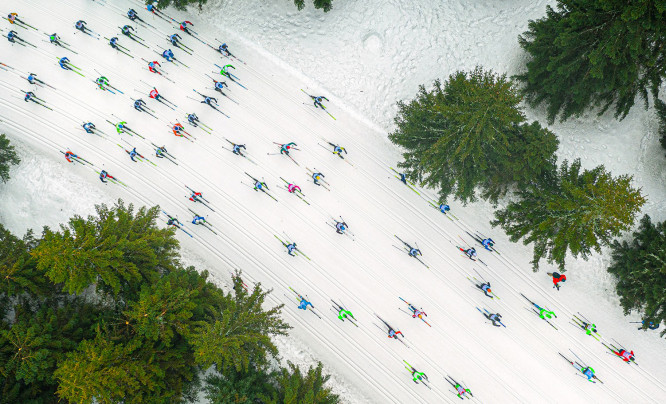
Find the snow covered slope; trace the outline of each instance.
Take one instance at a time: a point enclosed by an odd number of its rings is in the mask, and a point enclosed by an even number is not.
[[[211,15],[206,26],[196,15],[167,11],[177,19],[191,19],[202,38],[217,46],[214,38],[225,40],[245,64],[223,58],[193,38],[182,34],[184,43],[196,51],[193,57],[174,48],[175,53],[189,68],[162,63],[172,82],[148,72],[145,60],[163,60],[153,51],[170,47],[165,36],[177,32],[176,26],[149,16],[135,1],[121,0],[113,2],[25,0],[15,12],[45,33],[58,32],[79,54],[53,47],[42,33],[19,30],[21,36],[38,46],[37,51],[0,41],[1,60],[17,70],[0,71],[0,128],[21,145],[24,163],[13,172],[12,182],[0,188],[0,219],[15,233],[65,221],[72,213],[89,214],[94,204],[119,198],[139,204],[158,205],[182,220],[193,237],[178,232],[190,260],[202,261],[217,280],[228,281],[230,270],[243,268],[247,279],[275,289],[272,304],[286,302],[285,317],[294,328],[290,337],[280,341],[285,358],[303,361],[320,358],[334,375],[338,391],[350,402],[455,402],[456,398],[444,378],[447,374],[468,384],[479,402],[656,401],[664,395],[665,355],[657,335],[638,332],[597,289],[572,277],[558,294],[544,274],[532,274],[528,266],[530,249],[510,244],[496,229],[492,234],[502,255],[479,253],[487,266],[469,261],[454,246],[473,242],[466,231],[488,233],[489,208],[481,204],[465,208],[452,204],[457,220],[449,220],[427,203],[427,192],[416,193],[398,182],[390,168],[399,160],[399,152],[386,141],[385,132],[357,117],[363,115],[383,126],[396,98],[409,98],[417,84],[481,62],[501,70],[502,65],[475,59],[485,48],[502,55],[495,42],[506,44],[544,7],[515,1],[516,7],[452,4],[436,7],[417,1],[423,23],[397,2],[379,22],[396,27],[380,33],[389,46],[370,35],[363,41],[365,53],[346,35],[372,23],[345,8],[362,2],[339,2],[342,9],[313,21],[310,14],[296,14],[287,0],[249,10],[253,2],[224,1],[221,9],[228,17]],[[372,57],[372,51],[399,49],[439,49],[443,42],[421,43],[413,38],[428,38],[431,32],[413,27],[428,25],[445,27],[461,23],[444,37],[461,41],[446,46],[461,65],[428,65],[403,87],[398,76],[380,75],[382,56]],[[640,367],[629,366],[605,353],[605,348],[567,322],[577,310],[596,321],[602,336],[613,337],[635,350]],[[188,97],[200,98],[192,90],[210,94],[214,67],[231,62],[246,89],[228,81],[228,98],[217,95],[223,115]],[[289,67],[296,58],[314,61],[327,57],[329,66],[345,66],[343,41],[362,59],[355,68],[304,71],[310,80]],[[303,27],[290,28],[276,13],[286,11],[316,32],[318,24],[337,24],[328,35],[341,37],[337,53],[319,54],[329,38],[303,33]],[[156,28],[136,27],[151,50],[118,35],[130,6]],[[76,33],[72,25],[80,18],[102,36],[117,35],[136,58],[116,53],[102,40]],[[59,152],[69,148],[128,185],[101,184],[91,167],[66,163]],[[58,89],[33,89],[54,111],[23,101],[21,91],[31,88],[21,76],[29,70]],[[604,385],[587,383],[556,352],[571,356],[570,348],[595,369]],[[313,107],[301,88],[312,94],[329,87],[343,99],[328,105],[336,120]],[[557,312],[557,331],[537,317],[521,294]],[[465,278],[474,276],[489,279],[501,300],[489,300]],[[346,305],[357,317],[359,328],[337,319],[331,308],[331,299]],[[296,298],[287,286],[309,296],[321,318],[296,309]],[[375,313],[405,333],[407,346],[387,338]],[[421,248],[428,269],[405,254],[394,235]],[[431,327],[399,310],[407,308],[399,296],[425,309]],[[427,373],[432,390],[412,382],[402,360]],[[507,328],[490,327],[475,307],[501,312]],[[265,179],[277,202],[253,190],[247,174]],[[190,208],[207,217],[218,234],[189,224]],[[185,123],[185,112],[194,112],[215,131],[210,135]],[[285,239],[285,232],[308,257],[290,257],[275,236]],[[326,223],[342,215],[356,238],[339,235]],[[179,107],[176,112],[146,97],[151,85]],[[92,81],[103,73],[124,95],[99,91]],[[257,164],[232,154],[225,138],[246,146]],[[309,205],[283,190],[281,177],[301,186]],[[107,121],[123,120],[146,139],[117,133]],[[305,168],[323,171],[332,191],[313,185]],[[202,192],[215,211],[189,201],[186,185]],[[131,97],[145,99],[160,119],[133,110]],[[155,158],[152,143],[166,146],[180,165]],[[175,138],[168,127],[179,120],[197,140]],[[349,151],[347,163],[326,150],[327,141],[344,145]],[[56,58],[66,55],[87,77],[59,69]],[[300,150],[291,152],[298,165],[278,153],[278,143],[296,142]],[[130,144],[154,163],[130,161],[125,150]],[[87,135],[79,126],[92,120],[106,135]],[[352,93],[355,89],[367,89],[366,107]],[[415,60],[394,70],[408,72],[418,64]],[[467,27],[478,31],[467,39],[459,34]],[[254,45],[232,40],[241,36],[258,42]],[[219,32],[218,23],[234,32]],[[305,38],[297,43],[289,32]],[[359,84],[361,77],[373,78]]]

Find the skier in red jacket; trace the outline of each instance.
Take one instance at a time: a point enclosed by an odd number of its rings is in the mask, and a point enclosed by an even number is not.
[[[554,287],[555,289],[556,287],[559,292],[560,287],[559,282],[565,282],[566,280],[566,275],[557,273],[558,272],[554,272],[552,273],[548,273],[549,276],[552,276],[553,280]]]

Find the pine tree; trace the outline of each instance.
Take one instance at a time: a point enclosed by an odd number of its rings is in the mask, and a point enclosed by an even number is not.
[[[23,240],[19,239],[13,235],[0,224],[0,294],[5,294],[10,297],[25,293],[40,294],[48,293],[48,290],[51,286],[44,277],[42,271],[38,271],[36,267],[36,261],[30,256],[29,252],[36,244],[31,232],[27,233]]]
[[[307,404],[337,404],[339,401],[339,397],[331,392],[330,388],[324,386],[331,376],[322,374],[323,365],[319,362],[316,368],[310,367],[304,376],[298,367],[292,363],[288,361],[288,368],[282,368],[280,374],[277,378],[277,391],[271,399],[264,399],[264,401],[270,404],[292,403]]]
[[[191,342],[194,347],[196,362],[204,368],[216,364],[219,369],[225,371],[228,367],[232,367],[239,371],[247,371],[250,365],[264,366],[269,356],[276,357],[277,349],[270,337],[276,335],[285,335],[290,327],[279,318],[283,305],[276,306],[267,311],[263,310],[262,306],[266,297],[271,291],[263,291],[260,284],[256,285],[252,293],[248,293],[243,287],[240,277],[234,277],[234,293],[228,295],[228,302],[219,319],[205,324],[195,330],[191,338]]]
[[[547,5],[545,18],[529,22],[528,29],[519,39],[520,45],[530,54],[526,73],[517,76],[525,85],[526,100],[533,106],[546,102],[549,122],[553,122],[559,114],[562,121],[572,116],[579,116],[588,108],[601,107],[600,115],[615,104],[615,117],[624,118],[634,104],[636,96],[640,95],[647,102],[648,89],[656,99],[666,68],[666,49],[662,46],[666,39],[666,8],[661,0],[557,0],[557,11]]]
[[[0,134],[0,179],[4,183],[9,180],[9,169],[11,165],[18,165],[21,160],[17,155],[14,146],[11,145],[9,140],[4,134]]]
[[[612,238],[618,236],[633,225],[636,216],[645,200],[639,189],[634,189],[631,185],[632,177],[625,175],[614,178],[601,166],[581,172],[580,159],[569,166],[567,161],[563,162],[557,174],[543,178],[518,193],[519,200],[496,212],[496,220],[492,222],[493,226],[500,225],[514,242],[522,238],[524,244],[534,243],[533,267],[536,272],[540,260],[546,257],[549,263],[556,263],[563,272],[565,257],[568,251],[575,257],[580,256],[585,259],[594,251],[600,252],[601,246],[610,244]]]
[[[172,269],[175,263],[178,243],[172,236],[174,230],[157,228],[154,220],[159,214],[159,206],[150,209],[142,208],[135,215],[131,204],[127,207],[120,200],[112,210],[105,205],[96,206],[98,217],[91,216],[86,220],[78,216],[70,219],[68,227],[61,226],[60,232],[54,232],[47,228],[38,247],[33,250],[32,254],[37,260],[39,269],[44,271],[53,283],[63,283],[66,291],[70,293],[79,293],[89,286],[95,284],[99,292],[118,294],[123,290],[127,299],[135,299],[138,293],[141,278],[151,284],[158,279],[160,271]]]
[[[332,8],[332,0],[313,0],[314,5],[315,9],[323,9],[324,12],[329,12]],[[299,11],[305,8],[305,0],[294,0],[294,3]]]
[[[625,314],[629,314],[633,310],[638,310],[643,313],[644,327],[651,321],[658,324],[666,320],[666,261],[666,222],[654,224],[646,214],[642,219],[639,227],[633,234],[633,240],[629,243],[625,241],[621,242],[615,241],[612,246],[612,257],[613,261],[607,270],[617,278],[616,290],[620,298],[620,302]],[[666,335],[666,330],[662,330],[661,336]]]
[[[477,68],[470,72],[456,72],[443,84],[438,79],[430,92],[421,86],[416,99],[407,104],[398,102],[399,111],[395,119],[397,130],[389,135],[389,140],[407,150],[403,154],[405,161],[398,165],[405,168],[408,177],[428,187],[439,188],[440,201],[444,201],[452,194],[465,203],[476,200],[476,189],[480,188],[482,197],[495,203],[513,186],[521,187],[529,183],[536,177],[555,168],[554,153],[557,149],[558,141],[554,134],[536,123],[526,124],[524,115],[519,105],[522,99],[514,84],[504,76]]]
[[[666,103],[665,103],[659,99],[655,99],[655,106],[657,113],[659,124],[658,133],[660,137],[660,141],[663,148],[666,148]]]

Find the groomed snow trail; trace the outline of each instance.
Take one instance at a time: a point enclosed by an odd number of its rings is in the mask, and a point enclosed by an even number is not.
[[[350,402],[458,402],[444,376],[465,381],[480,402],[608,401],[655,401],[664,396],[664,354],[658,342],[634,331],[631,340],[616,315],[611,327],[625,333],[620,341],[635,349],[640,367],[630,367],[605,352],[602,346],[566,322],[585,299],[565,289],[558,294],[528,270],[529,252],[508,243],[504,237],[495,237],[502,255],[479,253],[488,266],[471,263],[454,246],[474,242],[465,232],[488,231],[486,222],[478,223],[475,211],[452,205],[458,220],[450,221],[426,202],[428,191],[418,195],[400,183],[391,170],[399,156],[381,133],[358,119],[339,102],[327,105],[337,121],[315,108],[299,88],[314,94],[288,67],[242,44],[227,40],[231,50],[248,64],[226,59],[184,33],[183,42],[197,52],[192,56],[173,50],[189,68],[167,64],[158,54],[121,36],[118,27],[130,23],[123,15],[132,6],[153,27],[137,27],[137,32],[153,50],[171,48],[165,36],[179,31],[175,25],[149,16],[136,1],[99,2],[26,0],[14,11],[43,33],[18,29],[20,35],[38,46],[38,50],[0,42],[3,61],[16,69],[0,70],[0,125],[8,135],[58,163],[45,162],[29,157],[4,192],[34,195],[27,200],[13,194],[12,205],[34,203],[35,194],[45,202],[32,213],[25,207],[13,213],[3,196],[2,221],[15,221],[13,232],[32,221],[38,227],[63,221],[73,212],[87,214],[94,203],[110,202],[119,197],[140,205],[157,205],[179,217],[193,237],[177,232],[184,247],[204,258],[215,279],[229,279],[229,270],[243,269],[246,280],[274,288],[269,304],[286,303],[285,317],[292,326],[292,350],[303,344],[314,357],[323,361]],[[227,80],[231,101],[210,89],[216,64],[232,63],[245,89]],[[571,349],[596,369],[604,384],[593,385],[580,377],[557,353]],[[101,185],[93,168],[66,163],[59,152],[70,149],[128,185]],[[74,32],[73,23],[83,18],[90,28],[106,37],[117,36],[136,58],[116,53],[104,41]],[[558,313],[557,332],[535,316],[520,293]],[[194,21],[194,30],[213,45],[219,33],[190,15],[167,10],[175,19]],[[392,246],[401,244],[394,236],[419,245],[430,270]],[[489,279],[501,300],[489,301],[465,278],[474,276]],[[339,321],[329,306],[331,299],[346,305],[358,319],[359,327]],[[287,286],[308,295],[322,319],[296,309],[296,298]],[[387,338],[375,313],[405,333],[407,346]],[[200,98],[192,90],[216,96],[228,118],[187,97]],[[431,389],[413,383],[401,361],[405,360],[429,376]],[[397,309],[407,308],[399,296],[425,309],[431,327]],[[507,328],[497,329],[486,323],[475,307],[501,312]],[[288,256],[275,235],[285,240],[285,232],[311,260]],[[338,235],[326,222],[341,215],[347,222],[356,239]],[[246,173],[265,179],[278,203],[253,189]],[[162,95],[179,106],[175,112],[147,97],[149,85],[157,87]],[[211,135],[186,124],[185,112],[194,112],[214,130]],[[225,139],[246,144],[255,164],[232,154]],[[351,166],[320,146],[328,141],[346,146]],[[54,108],[53,112],[23,100],[20,91],[31,89]],[[332,191],[312,185],[305,167],[324,172]],[[117,122],[113,113],[146,139],[117,133],[106,120]],[[99,91],[92,81],[103,73],[124,95]],[[190,224],[190,208],[207,217],[217,234]],[[55,31],[80,54],[60,49],[42,41]],[[28,70],[58,89],[31,88],[22,77]],[[281,177],[301,186],[310,206],[285,191]],[[150,142],[164,146],[177,158],[178,165],[156,158]],[[187,200],[187,186],[203,193],[215,211]],[[142,58],[160,61],[172,82],[149,72]],[[290,153],[300,165],[277,153],[277,143],[297,142],[299,150]],[[68,56],[86,78],[58,68],[56,57]],[[131,97],[144,99],[160,119],[133,110]],[[168,127],[179,120],[196,139],[175,138]],[[156,164],[130,161],[125,150],[130,145]],[[90,120],[105,132],[104,136],[87,135],[80,126]],[[583,311],[602,327],[601,313]],[[55,193],[75,202],[68,205],[51,197]],[[61,187],[43,183],[43,178],[54,178]],[[51,212],[52,206],[64,206],[61,216]],[[41,222],[41,212],[53,218]]]

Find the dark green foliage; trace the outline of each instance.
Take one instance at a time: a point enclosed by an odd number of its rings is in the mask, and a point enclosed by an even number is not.
[[[422,85],[416,99],[407,104],[398,102],[399,111],[395,119],[397,130],[389,135],[389,140],[407,150],[403,154],[405,161],[398,165],[404,168],[408,177],[428,187],[439,188],[440,201],[444,201],[452,194],[465,203],[476,200],[476,189],[480,190],[483,198],[495,203],[513,186],[523,187],[534,179],[555,169],[555,152],[558,146],[558,141],[554,134],[537,123],[527,124],[523,113],[519,106],[521,98],[513,83],[504,76],[477,68],[470,72],[455,72],[443,85],[439,80],[434,82],[434,88],[428,92]]]
[[[315,9],[323,9],[324,12],[329,12],[332,8],[332,0],[313,0],[314,5]],[[294,3],[299,11],[302,10],[305,6],[305,0],[294,0]]]
[[[648,322],[652,321],[656,324],[666,321],[666,222],[653,224],[647,214],[642,219],[639,227],[633,234],[633,239],[630,243],[614,241],[612,255],[613,261],[607,271],[617,278],[616,290],[620,298],[620,302],[626,315],[633,310],[642,311],[646,329]],[[666,330],[662,330],[660,336],[666,335]]]
[[[563,162],[557,174],[544,177],[518,193],[520,199],[495,213],[496,219],[492,224],[501,226],[514,242],[524,237],[523,244],[534,243],[533,267],[536,272],[540,260],[546,257],[549,263],[556,263],[563,272],[567,252],[585,259],[591,254],[592,250],[599,252],[601,246],[610,244],[612,238],[618,236],[633,225],[636,216],[645,201],[639,190],[631,186],[632,177],[625,175],[614,178],[601,166],[581,172],[580,159],[569,166],[567,161]]]
[[[307,374],[303,375],[298,367],[290,362],[288,362],[288,369],[282,368],[277,379],[277,390],[273,395],[271,399],[266,399],[267,403],[274,404],[333,404],[338,403],[339,397],[331,392],[331,389],[323,386],[329,379],[330,375],[322,375],[322,370],[323,366],[320,362],[316,368],[309,368]]]
[[[234,278],[234,292],[226,294],[208,280],[208,272],[199,273],[193,268],[183,268],[178,259],[178,244],[172,231],[158,228],[155,221],[160,208],[142,208],[137,211],[119,201],[113,208],[98,205],[97,214],[86,219],[75,217],[57,233],[45,227],[42,239],[34,239],[30,233],[21,241],[0,226],[0,377],[0,403],[100,402],[155,403],[194,401],[200,388],[199,375],[211,365],[224,370],[220,376],[228,383],[216,382],[219,392],[254,398],[274,393],[265,364],[278,353],[269,336],[286,334],[288,327],[280,318],[280,306],[264,312],[261,308],[268,293],[257,284],[251,294],[243,289],[239,272]]]
[[[646,102],[649,89],[656,99],[666,68],[666,7],[663,0],[558,0],[556,11],[548,5],[545,18],[529,22],[529,28],[519,39],[520,44],[529,54],[526,73],[517,76],[525,85],[526,100],[533,106],[546,102],[549,120],[551,124],[559,114],[561,120],[580,115],[588,108],[601,107],[600,115],[614,104],[616,117],[624,118],[634,104],[636,96],[640,95]]]
[[[186,6],[197,4],[200,11],[202,10],[202,6],[207,3],[208,0],[157,0],[157,5],[158,10],[162,10],[168,8],[166,7],[172,6],[179,10],[186,10]],[[145,4],[150,4],[155,2],[155,0],[145,0]]]
[[[666,148],[666,103],[665,103],[659,99],[655,99],[655,106],[659,120],[659,124],[658,133],[660,137],[660,141],[663,148]]]
[[[159,207],[154,207],[150,209],[142,208],[134,215],[132,204],[127,208],[120,201],[112,210],[103,204],[97,207],[98,217],[90,217],[86,220],[78,216],[71,219],[68,227],[61,225],[60,232],[56,232],[46,229],[39,245],[31,254],[37,259],[39,269],[43,270],[52,282],[64,284],[65,291],[69,293],[79,293],[92,284],[96,285],[97,291],[116,295],[122,291],[130,297],[135,298],[142,280],[151,283],[156,281],[161,272],[172,269],[177,252],[178,242],[172,237],[173,229],[160,229],[155,224],[155,219],[159,214]]]
[[[206,378],[206,385],[204,389],[206,393],[206,398],[213,404],[248,403],[246,404],[261,402],[261,397],[271,396],[276,389],[271,382],[276,377],[276,373],[267,374],[264,370],[260,370],[254,366],[250,366],[247,371],[238,372],[234,367],[227,368],[223,374],[215,374]]]
[[[223,371],[232,366],[237,372],[248,371],[249,365],[264,366],[269,356],[275,357],[277,353],[277,348],[270,339],[270,335],[285,335],[290,327],[279,318],[282,305],[277,306],[267,311],[263,311],[262,306],[266,297],[271,291],[264,292],[258,283],[250,294],[244,289],[240,277],[234,277],[234,297],[230,293],[227,297],[229,303],[222,312],[221,319],[206,323],[197,329],[192,337],[192,343],[195,347],[197,362],[205,368],[215,364]]]
[[[5,134],[0,134],[0,179],[3,183],[9,181],[9,171],[10,165],[16,165],[20,163],[20,159],[16,154],[14,146],[11,145],[8,139]]]

